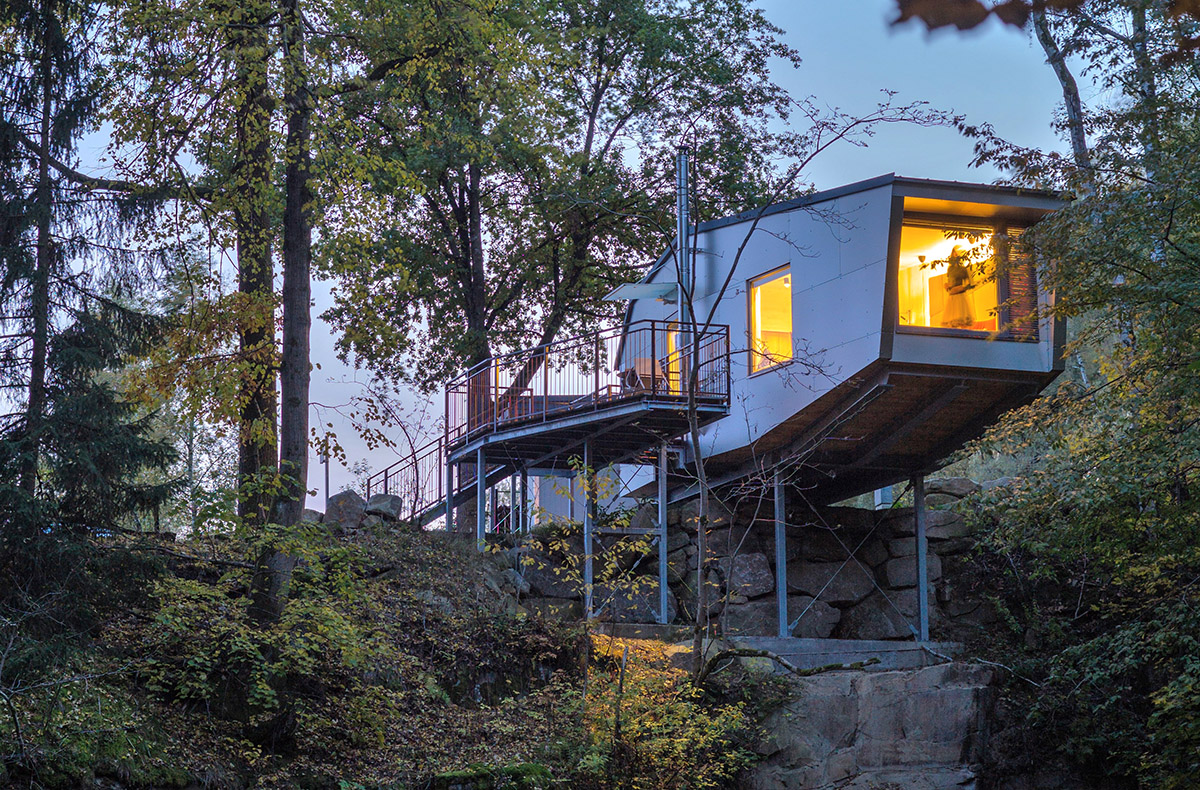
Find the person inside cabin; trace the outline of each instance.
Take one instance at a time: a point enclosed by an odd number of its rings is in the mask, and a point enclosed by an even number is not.
[[[971,312],[970,301],[967,294],[974,286],[970,270],[967,264],[966,253],[962,245],[955,245],[950,254],[944,285],[947,295],[943,317],[943,326],[950,328],[971,328],[974,322]]]

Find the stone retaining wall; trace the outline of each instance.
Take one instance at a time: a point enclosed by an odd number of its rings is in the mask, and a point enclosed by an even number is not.
[[[793,636],[865,639],[911,639],[918,612],[915,528],[911,507],[881,511],[836,507],[813,512],[795,509],[788,513],[786,568],[789,620],[797,620]],[[704,579],[709,586],[710,614],[720,632],[729,635],[775,635],[776,627],[774,527],[769,506],[733,513],[715,504],[710,515],[708,562]],[[974,540],[962,515],[955,508],[960,498],[980,489],[978,485],[960,477],[927,481],[931,629],[942,639],[961,639],[996,620],[990,606],[972,585],[969,563]],[[618,622],[654,622],[658,607],[657,548],[648,549],[648,541],[597,535],[596,579],[603,580],[615,574],[617,581],[596,584],[595,599],[600,619]],[[523,604],[533,612],[578,616],[582,576],[582,537],[564,526],[554,539],[528,540],[509,554],[532,590]],[[695,623],[697,572],[696,504],[691,501],[668,511],[668,546],[669,622]],[[631,527],[652,528],[658,505],[649,503],[633,514]]]

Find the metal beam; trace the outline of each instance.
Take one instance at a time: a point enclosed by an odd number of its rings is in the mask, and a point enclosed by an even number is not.
[[[668,603],[667,574],[668,570],[667,551],[667,474],[668,449],[665,442],[658,449],[657,479],[658,497],[658,528],[659,532],[658,563],[659,600],[658,623],[667,624]]]
[[[805,451],[809,445],[816,446],[825,438],[822,434],[834,427],[837,422],[851,412],[864,407],[890,387],[888,383],[888,372],[884,371],[876,376],[868,383],[855,388],[828,410],[797,438],[777,449],[764,453],[756,459],[742,464],[710,480],[709,487],[715,489],[723,485],[758,474]],[[698,484],[678,488],[671,495],[671,503],[691,498],[698,493]]]
[[[926,507],[923,474],[913,476],[912,483],[914,501],[915,539],[916,543],[919,623],[919,640],[923,642],[929,641],[928,579],[927,562]]]
[[[874,459],[882,455],[902,439],[907,436],[955,400],[970,388],[962,380],[941,388],[937,395],[918,412],[912,415],[906,415],[890,423],[870,438],[880,437],[872,448],[847,465],[851,467],[868,466]]]
[[[774,525],[774,537],[778,630],[777,637],[784,638],[790,636],[788,618],[787,594],[786,525],[786,506],[785,491],[780,470],[777,466],[773,475]]]
[[[575,414],[565,413],[563,417],[541,422],[527,423],[510,429],[498,431],[473,440],[449,453],[450,458],[456,461],[468,458],[476,448],[548,433],[552,431],[586,426],[617,417],[637,418],[658,411],[677,413],[686,408],[686,403],[678,400],[669,402],[645,399]],[[711,405],[702,402],[697,404],[697,409],[705,415],[714,417],[726,415],[729,411],[728,404]]]

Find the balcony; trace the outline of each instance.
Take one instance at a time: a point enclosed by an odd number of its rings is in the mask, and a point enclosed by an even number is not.
[[[496,357],[478,365],[448,385],[446,393],[446,442],[452,462],[468,460],[477,449],[527,465],[560,465],[588,439],[597,463],[616,463],[687,431],[688,383],[692,365],[696,365],[695,407],[700,424],[705,424],[728,413],[730,382],[728,326],[712,326],[700,333],[694,344],[682,344],[677,324],[659,321],[643,321],[558,341],[551,345]]]

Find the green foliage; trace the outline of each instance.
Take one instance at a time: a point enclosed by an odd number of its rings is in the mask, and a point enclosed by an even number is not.
[[[229,717],[250,722],[274,714],[296,697],[320,696],[319,678],[361,667],[366,658],[384,650],[352,612],[363,602],[362,583],[356,572],[357,554],[351,547],[337,542],[321,526],[305,523],[287,531],[272,524],[255,542],[271,541],[299,559],[289,600],[278,623],[264,624],[250,618],[246,593],[247,574],[240,572],[228,573],[215,584],[172,576],[158,582],[153,593],[159,604],[154,630],[148,635],[146,673],[148,685],[166,697],[194,705],[211,705]],[[253,543],[245,548],[253,556]]]
[[[582,712],[588,738],[578,754],[576,787],[656,789],[733,787],[740,771],[753,762],[753,756],[743,745],[751,725],[743,702],[720,702],[692,684],[686,673],[666,665],[661,647],[629,640],[632,649],[622,674],[621,663],[625,643],[600,639],[596,645],[602,656],[591,672]]]

